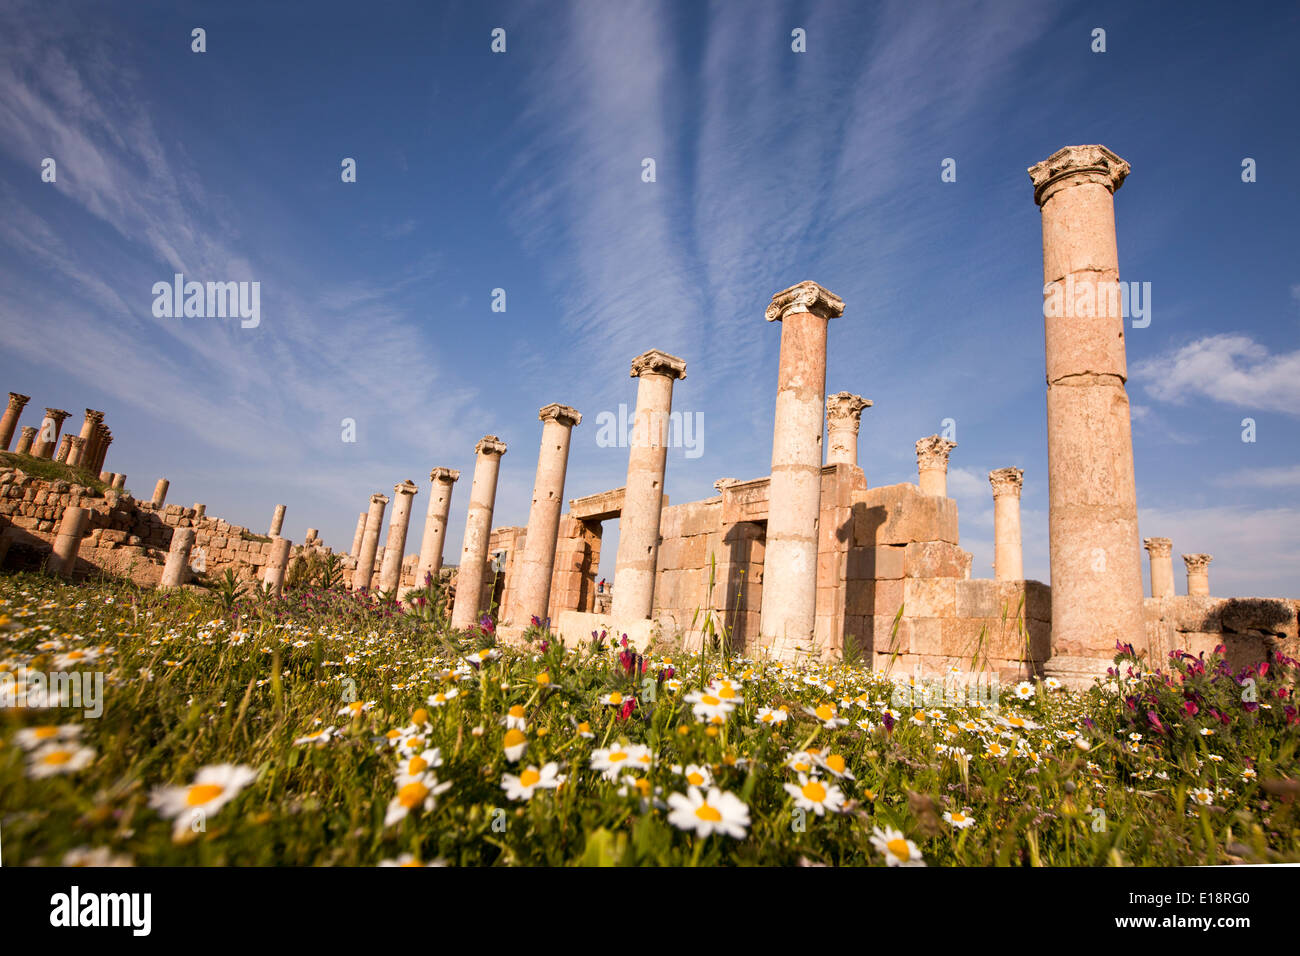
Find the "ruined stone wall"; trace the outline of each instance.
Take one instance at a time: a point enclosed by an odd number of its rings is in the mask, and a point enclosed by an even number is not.
[[[159,509],[114,489],[101,493],[89,487],[27,475],[19,469],[0,468],[0,514],[10,526],[4,533],[10,553],[5,566],[37,566],[51,546],[66,507],[82,507],[91,511],[87,534],[79,553],[79,571],[84,574],[96,569],[106,573],[128,577],[142,585],[157,585],[175,527],[194,527],[196,535],[190,564],[194,563],[201,547],[207,577],[215,578],[229,568],[247,580],[254,580],[269,559],[273,541],[265,536],[252,534],[248,528],[209,516],[198,517],[194,509],[171,504]],[[295,558],[308,550],[331,554],[328,548],[317,544],[293,548]]]

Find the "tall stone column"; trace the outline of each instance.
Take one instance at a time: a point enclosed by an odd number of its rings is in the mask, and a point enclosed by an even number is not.
[[[52,460],[59,439],[63,422],[71,415],[67,411],[55,408],[46,408],[45,413],[31,452],[33,456]]]
[[[292,542],[286,538],[277,536],[273,538],[272,545],[263,574],[263,583],[270,587],[272,593],[279,595],[282,591],[289,560]]]
[[[487,435],[476,444],[476,460],[462,550],[457,575],[456,591],[451,623],[454,628],[463,629],[477,622],[487,561],[492,519],[501,458],[507,450],[507,445],[494,435]]]
[[[272,520],[269,528],[268,535],[273,538],[279,536],[282,528],[286,512],[286,505],[278,504],[274,511]]]
[[[810,280],[776,293],[765,313],[765,319],[782,323],[769,498],[769,511],[760,620],[761,643],[777,658],[793,657],[799,650],[811,651],[815,630],[824,397],[828,320],[843,315],[844,301]]]
[[[418,492],[418,487],[409,479],[394,486],[394,508],[390,519],[388,539],[381,570],[379,587],[382,592],[395,593],[401,584],[401,566],[403,560],[411,510],[414,497]]]
[[[319,535],[318,529],[314,528],[308,528],[304,540],[304,544],[312,544],[316,543]]]
[[[204,518],[206,511],[206,504],[197,502],[193,505],[194,515],[194,519],[197,520]]]
[[[1187,577],[1187,595],[1192,596],[1208,596],[1210,592],[1208,577],[1208,567],[1214,556],[1207,553],[1183,554]]]
[[[371,582],[385,509],[390,500],[386,496],[377,493],[371,496],[364,532],[353,580],[353,590],[369,589]]]
[[[57,450],[55,454],[55,461],[61,463],[69,463],[68,459],[71,448],[71,440],[72,436],[65,434],[61,436]]]
[[[872,406],[873,402],[843,390],[828,397],[826,405],[828,438],[827,464],[843,463],[858,466],[858,437],[862,410]]]
[[[350,552],[350,556],[354,558],[359,558],[368,517],[367,512],[361,512],[358,519]]]
[[[1065,147],[1029,170],[1042,219],[1052,621],[1052,656],[1045,671],[1077,688],[1106,673],[1117,643],[1143,644],[1145,633],[1130,412],[1126,388],[1125,330],[1119,295],[1113,195],[1130,171],[1129,164],[1101,145]]]
[[[916,441],[915,447],[918,463],[919,488],[923,494],[941,497],[947,497],[947,474],[950,453],[957,443],[936,434]]]
[[[30,454],[37,430],[34,426],[23,426],[15,450],[16,454]]]
[[[51,554],[47,557],[46,568],[52,573],[69,579],[74,572],[80,545],[89,521],[90,511],[85,508],[68,506],[64,511]]]
[[[84,449],[81,457],[83,467],[92,467],[99,460],[104,449],[108,429],[101,421],[96,423],[93,435],[88,444],[88,448]]]
[[[195,539],[195,529],[188,527],[178,527],[173,529],[170,546],[159,585],[160,588],[175,588],[184,585],[191,552]]]
[[[85,453],[85,442],[79,435],[73,436],[66,436],[69,444],[68,456],[66,461],[69,466],[74,467],[82,467],[83,460]]]
[[[104,412],[87,408],[85,414],[80,433],[83,443],[82,458],[87,461],[91,460],[94,440],[98,427],[103,422]]]
[[[1150,537],[1143,540],[1143,545],[1149,554],[1150,571],[1151,597],[1158,599],[1169,598],[1175,596],[1175,588],[1172,559],[1172,542],[1170,538]]]
[[[163,508],[169,488],[169,480],[162,478],[156,484],[151,502],[153,508],[158,509]]]
[[[570,447],[573,427],[581,423],[582,415],[572,407],[553,403],[539,409],[539,418],[543,423],[536,476],[523,551],[515,570],[518,582],[511,619],[514,624],[527,627],[533,616],[543,619],[547,617]]]
[[[8,451],[14,435],[21,413],[30,400],[30,396],[9,391],[7,408],[0,419],[0,451]]]
[[[444,546],[451,499],[454,484],[460,477],[459,471],[438,466],[430,471],[431,488],[415,581],[416,588],[425,588],[426,576],[436,580],[442,567]]]
[[[994,575],[997,580],[1024,580],[1023,567],[1020,502],[1023,480],[1023,469],[1007,467],[989,472],[994,499]]]
[[[649,619],[652,615],[669,428],[674,382],[686,376],[686,361],[657,350],[649,350],[632,361],[630,375],[639,379],[624,499],[619,525],[619,544],[616,556],[614,593],[611,614],[618,621]],[[820,402],[818,425],[820,431]]]
[[[125,489],[125,481],[127,476],[123,473],[114,474],[111,486],[112,488],[120,491]]]
[[[102,470],[106,457],[107,451],[113,440],[111,430],[105,427],[101,442],[97,450],[95,460],[92,471],[97,471]]]

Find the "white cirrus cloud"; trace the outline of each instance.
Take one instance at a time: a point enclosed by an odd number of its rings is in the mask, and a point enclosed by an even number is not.
[[[1300,416],[1300,351],[1274,353],[1247,335],[1234,333],[1204,337],[1165,354],[1139,363],[1134,370],[1133,379],[1142,383],[1147,394],[1159,401],[1182,404],[1197,397],[1249,409]]]

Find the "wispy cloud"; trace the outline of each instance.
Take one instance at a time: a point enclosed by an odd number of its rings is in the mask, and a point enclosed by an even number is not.
[[[1242,408],[1300,416],[1300,351],[1273,353],[1248,335],[1235,333],[1204,337],[1158,357],[1141,362],[1135,367],[1133,377],[1141,382],[1144,390],[1156,400],[1180,405],[1201,397]]]

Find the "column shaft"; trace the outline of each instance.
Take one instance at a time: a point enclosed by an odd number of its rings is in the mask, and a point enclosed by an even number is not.
[[[173,529],[171,542],[159,586],[163,588],[176,588],[185,583],[186,573],[195,536],[195,529],[178,527]]]
[[[361,512],[358,519],[350,552],[350,556],[354,558],[358,558],[360,554],[367,522],[367,512]]]
[[[533,617],[545,619],[548,611],[567,467],[573,427],[581,422],[581,414],[571,407],[551,403],[538,412],[543,424],[538,463],[523,552],[516,567],[515,605],[510,618],[515,625],[527,626]]]
[[[380,493],[371,496],[363,538],[353,579],[353,590],[370,589],[385,508],[390,500]]]
[[[8,404],[0,420],[0,451],[8,451],[18,424],[22,411],[30,400],[30,396],[23,395],[19,393],[11,392],[8,395]]]
[[[437,581],[443,562],[443,553],[453,487],[460,475],[459,471],[445,468],[434,468],[430,474],[431,488],[415,581],[416,588],[424,588],[429,580]]]
[[[1066,147],[1030,170],[1042,219],[1048,423],[1049,509],[1053,659],[1046,664],[1048,672],[1078,686],[1104,673],[1118,643],[1141,644],[1145,638],[1139,541],[1129,402],[1126,391],[1125,329],[1119,298],[1113,194],[1130,170],[1128,164],[1103,146]]]
[[[282,591],[292,543],[289,539],[277,536],[273,539],[272,546],[263,575],[263,582],[271,589],[274,594],[279,595]]]
[[[455,598],[451,623],[454,628],[463,629],[477,622],[480,609],[479,605],[485,578],[492,519],[501,458],[507,446],[495,436],[485,436],[476,447],[476,459],[463,544],[457,575]]]
[[[1012,467],[990,471],[989,478],[993,489],[994,501],[994,574],[996,580],[1024,580],[1023,568],[1020,499],[1023,479],[1023,470]]]
[[[408,480],[394,487],[394,506],[390,521],[388,538],[380,575],[379,588],[381,592],[395,594],[400,585],[401,570],[409,524],[411,510],[414,497],[418,492],[417,487],[412,481]]]
[[[813,650],[816,621],[817,564],[822,452],[822,436],[828,319],[843,314],[843,302],[813,282],[805,282],[777,294],[765,314],[769,321],[781,320],[781,337],[760,626],[761,642],[778,659]]]
[[[169,482],[166,478],[157,480],[151,503],[155,509],[159,509],[163,508],[169,488]]]
[[[69,579],[75,570],[80,545],[85,533],[89,521],[90,513],[88,509],[69,506],[64,510],[51,553],[48,557],[46,563],[47,571]]]
[[[286,512],[286,505],[280,504],[275,508],[269,530],[268,535],[273,538],[279,536],[281,532]]]
[[[685,377],[686,363],[680,359],[652,349],[632,362],[631,376],[639,378],[632,439],[630,443],[627,479],[619,526],[619,543],[616,557],[614,591],[611,613],[616,620],[640,620],[652,617],[669,425],[674,382]]]
[[[1149,555],[1151,596],[1157,599],[1163,599],[1175,596],[1175,586],[1172,559],[1172,541],[1168,538],[1151,537],[1144,539],[1143,544]]]

